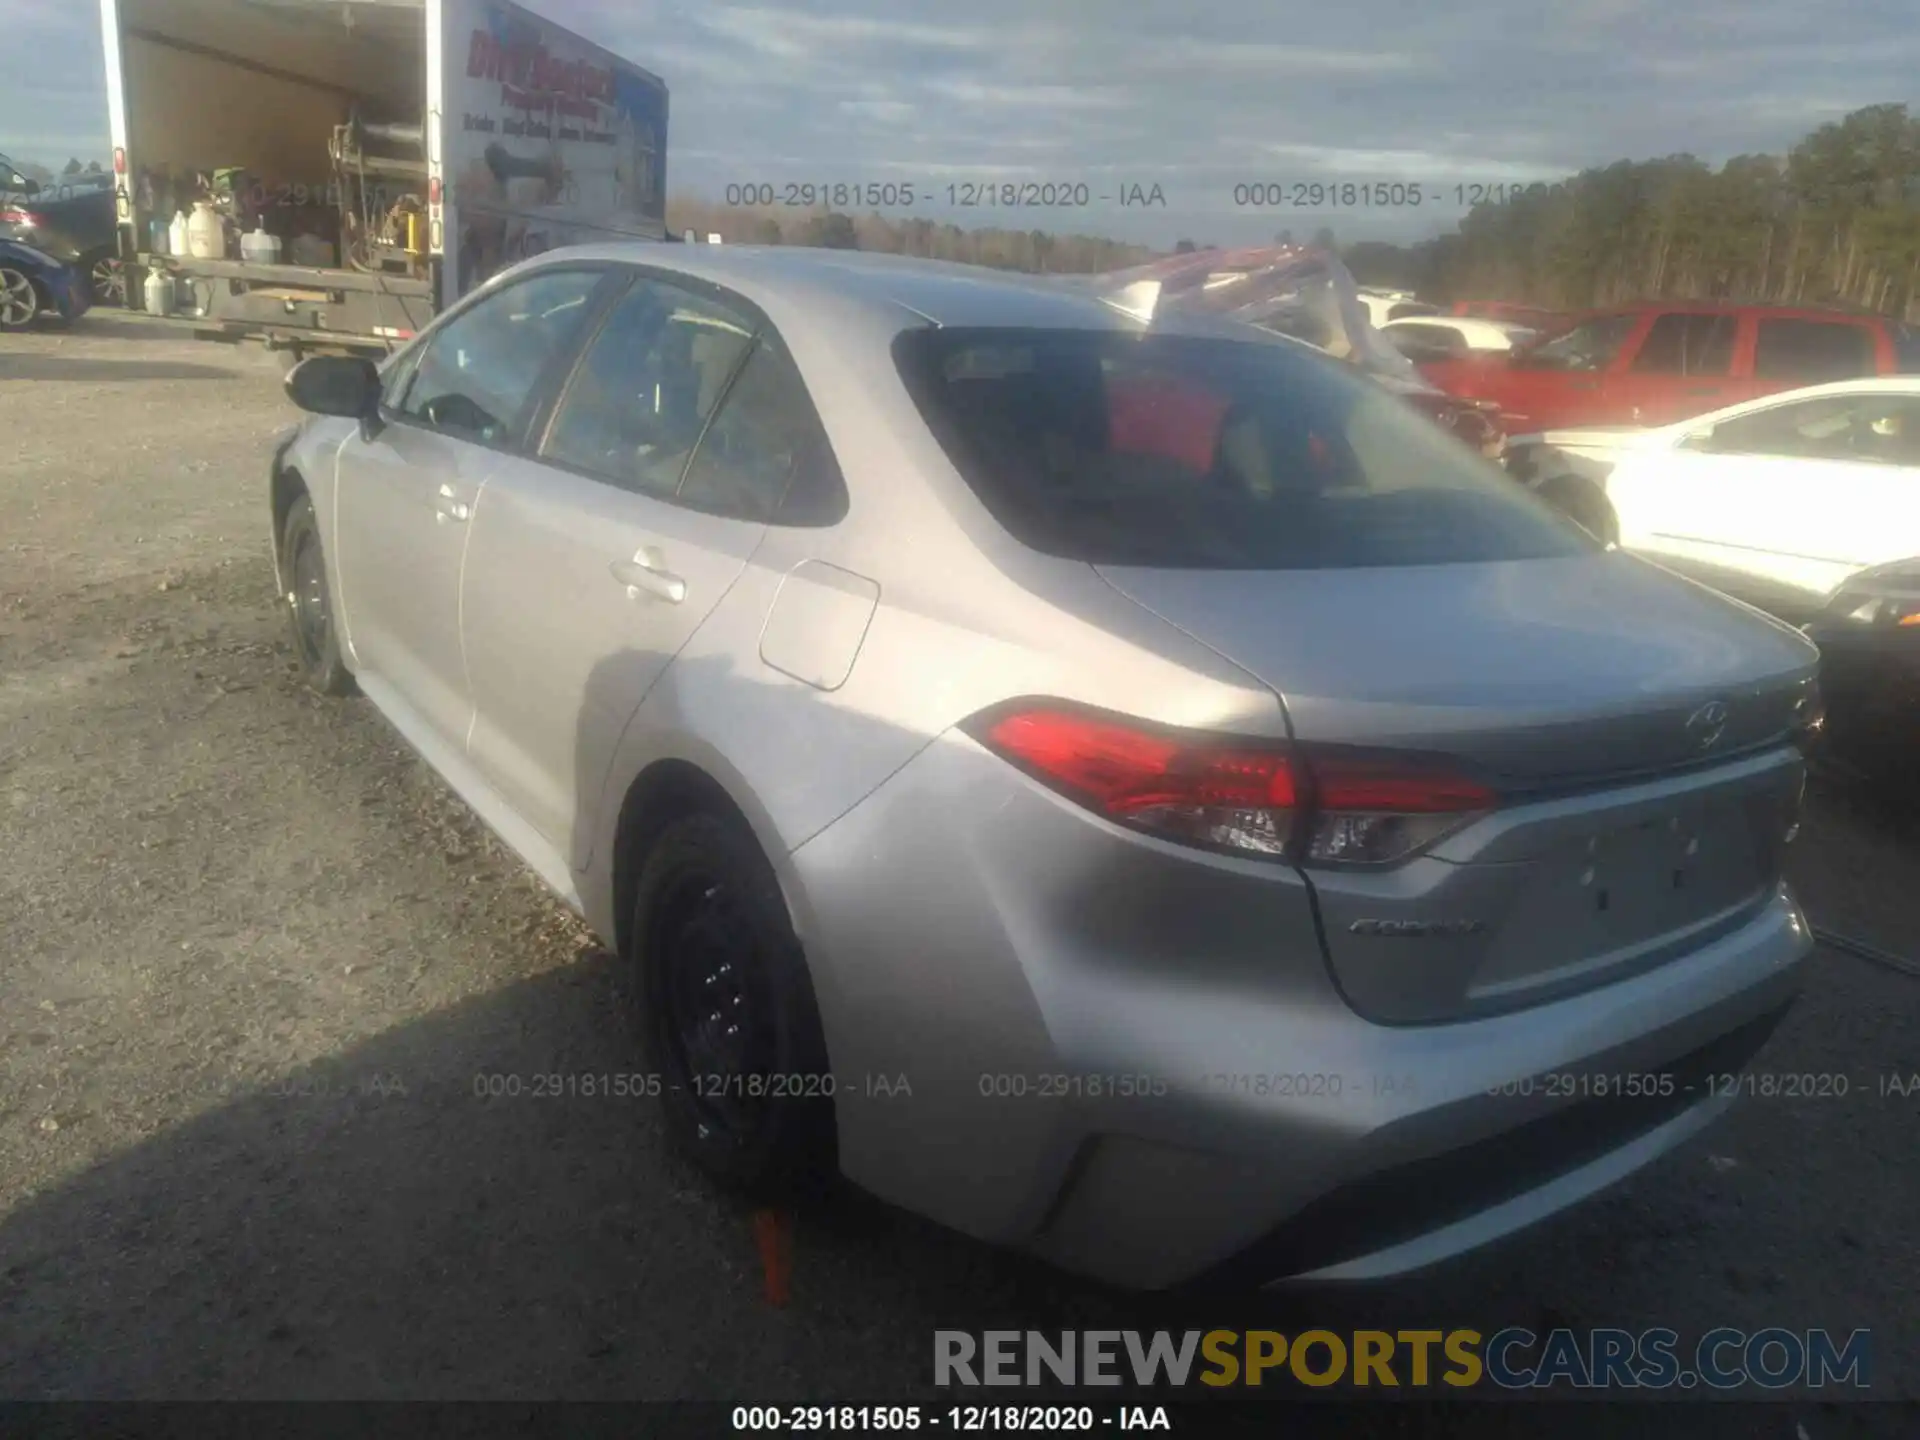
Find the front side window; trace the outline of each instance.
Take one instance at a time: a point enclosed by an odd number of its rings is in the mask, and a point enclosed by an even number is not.
[[[1583,323],[1516,356],[1513,363],[1517,368],[1593,372],[1608,369],[1636,325],[1638,316],[1628,314],[1600,317]]]
[[[1821,460],[1844,460],[1909,466],[1920,465],[1920,397],[1865,394],[1853,396],[1831,396],[1783,404],[1718,424],[1699,448],[1718,454]]]
[[[1292,343],[1070,330],[969,330],[947,328],[910,331],[896,342],[896,362],[929,427],[983,503],[1015,538],[1041,552],[1089,563],[1205,569],[1320,569],[1517,560],[1589,553],[1594,543],[1395,394],[1353,369]]]
[[[758,322],[745,311],[659,280],[639,279],[611,309],[568,384],[546,436],[541,455],[641,493],[670,498],[678,488],[695,445],[751,343]]]
[[[474,303],[429,337],[395,405],[397,413],[446,434],[486,445],[507,444],[529,417],[540,377],[577,334],[602,271],[558,269],[538,272]]]
[[[1657,316],[1633,360],[1631,369],[1635,372],[1687,376],[1727,376],[1731,370],[1737,321],[1732,315],[1674,313]]]

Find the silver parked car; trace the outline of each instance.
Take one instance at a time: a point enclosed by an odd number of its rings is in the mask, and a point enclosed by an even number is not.
[[[272,458],[277,573],[309,680],[328,694],[359,688],[478,813],[625,958],[645,1056],[672,1132],[715,1177],[761,1191],[833,1174],[963,1231],[1126,1286],[1395,1275],[1515,1230],[1613,1182],[1708,1123],[1791,1000],[1811,933],[1780,877],[1803,786],[1798,734],[1816,719],[1815,650],[1796,632],[1592,540],[1365,377],[1288,338],[1039,279],[849,252],[628,245],[557,250],[493,278],[379,370],[357,359],[310,358],[287,381],[311,418]]]

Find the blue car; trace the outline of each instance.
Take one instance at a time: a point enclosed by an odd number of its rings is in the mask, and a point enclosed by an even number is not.
[[[90,290],[83,272],[31,246],[13,240],[0,240],[0,333],[25,329],[37,319],[51,319],[61,323],[73,321],[90,307]]]

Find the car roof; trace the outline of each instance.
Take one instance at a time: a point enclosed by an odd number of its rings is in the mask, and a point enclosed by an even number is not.
[[[1139,323],[1102,301],[1094,290],[1075,286],[1073,277],[1037,276],[939,260],[862,251],[781,246],[671,245],[653,241],[629,241],[545,251],[532,265],[570,260],[603,260],[676,273],[725,287],[766,309],[770,300],[787,313],[828,319],[851,308],[899,326],[1065,328],[1137,332]],[[1268,335],[1254,327],[1193,312],[1168,310],[1154,317],[1152,331],[1248,340]]]

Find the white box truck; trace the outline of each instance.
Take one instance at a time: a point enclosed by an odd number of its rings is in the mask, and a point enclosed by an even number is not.
[[[439,310],[501,267],[546,248],[620,236],[663,241],[668,90],[662,79],[509,0],[101,0],[120,254],[129,271],[128,303],[140,307],[149,270],[169,275],[157,298],[202,333],[225,338],[256,336],[281,346],[383,351],[411,337]]]

